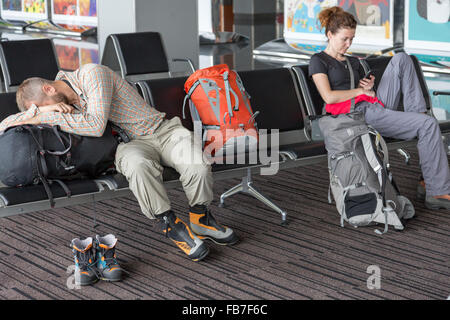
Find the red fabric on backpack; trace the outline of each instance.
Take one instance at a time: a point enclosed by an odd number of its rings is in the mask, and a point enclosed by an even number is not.
[[[326,111],[334,115],[349,113],[351,108],[351,100],[347,100],[339,103],[330,104],[326,104]],[[364,94],[356,97],[355,98],[355,106],[358,102],[365,101],[366,101],[370,103],[378,103],[384,107],[384,104],[376,97],[371,97]]]

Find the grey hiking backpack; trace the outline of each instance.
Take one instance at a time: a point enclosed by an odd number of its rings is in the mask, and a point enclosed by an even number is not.
[[[355,227],[369,225],[375,223],[384,223],[385,227],[383,232],[375,230],[378,234],[386,233],[390,224],[397,230],[403,230],[404,227],[400,219],[411,219],[415,213],[412,203],[405,197],[400,194],[398,189],[389,170],[389,158],[387,146],[381,135],[373,128],[366,124],[363,112],[354,112],[354,105],[353,100],[350,113],[321,117],[318,122],[323,136],[328,155],[328,165],[330,182],[328,199],[331,204],[331,195],[332,193],[338,211],[341,217],[341,227],[346,222]],[[351,82],[353,84],[353,77],[351,66],[349,66]]]

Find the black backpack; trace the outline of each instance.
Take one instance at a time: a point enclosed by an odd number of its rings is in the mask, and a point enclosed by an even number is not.
[[[113,133],[112,124],[108,123],[102,137],[94,137],[82,136],[61,131],[58,126],[38,125],[22,125],[8,128],[0,136],[0,179],[6,186],[21,186],[42,183],[47,193],[52,207],[55,205],[49,183],[58,182],[69,197],[71,192],[62,180],[97,177],[114,165],[115,154],[119,141]]]

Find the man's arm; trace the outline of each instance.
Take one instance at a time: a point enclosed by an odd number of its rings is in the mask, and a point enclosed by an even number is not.
[[[85,112],[64,113],[60,112],[52,112],[38,113],[33,117],[25,120],[22,124],[43,124],[56,125],[60,126],[61,130],[71,133],[87,136],[102,136],[108,120],[113,91],[113,77],[107,70],[101,67],[95,67],[80,71],[80,81],[87,94],[88,100]]]
[[[13,114],[4,119],[0,124],[0,132],[4,131],[9,127],[13,126],[34,118],[39,112],[38,108],[33,105],[26,111]]]
[[[3,120],[0,124],[0,132],[4,131],[9,127],[17,125],[30,124],[41,124],[40,118],[42,113],[52,112],[69,113],[75,112],[72,106],[61,103],[58,104],[39,107],[33,105],[26,111],[11,115]]]

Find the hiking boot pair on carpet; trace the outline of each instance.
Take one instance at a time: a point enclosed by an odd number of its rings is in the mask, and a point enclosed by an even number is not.
[[[109,234],[103,237],[96,235],[95,238],[89,237],[83,240],[77,238],[72,240],[71,245],[75,262],[75,284],[83,286],[92,284],[98,281],[99,279],[107,281],[120,281],[122,277],[122,270],[116,259],[115,248],[117,243],[117,239],[113,234]]]
[[[209,249],[202,239],[208,239],[220,245],[232,245],[239,241],[239,239],[232,229],[218,224],[210,212],[205,206],[196,206],[190,208],[189,219],[190,221],[189,226],[174,214],[173,211],[169,211],[159,216],[160,222],[160,226],[163,232],[169,238],[193,261],[199,261],[206,257],[209,252]]]

